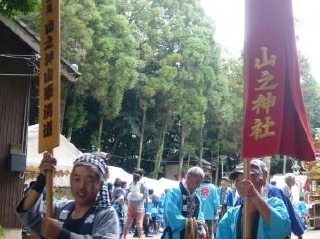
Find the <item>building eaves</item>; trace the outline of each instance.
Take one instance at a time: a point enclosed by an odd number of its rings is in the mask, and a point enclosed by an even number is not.
[[[0,21],[7,27],[23,41],[33,49],[36,53],[40,54],[40,40],[39,36],[30,29],[23,21],[19,20],[11,20],[5,17],[0,15]],[[61,57],[61,68],[60,70],[62,75],[67,79],[72,82],[76,81],[81,74],[76,68],[65,59]]]

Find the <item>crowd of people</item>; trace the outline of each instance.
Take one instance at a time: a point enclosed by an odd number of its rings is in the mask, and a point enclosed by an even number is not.
[[[232,239],[242,238],[244,230],[244,219],[248,218],[251,239],[278,238],[289,238],[292,232],[301,239],[306,228],[303,219],[306,209],[303,200],[295,207],[290,199],[291,187],[295,184],[291,174],[285,176],[286,188],[280,189],[268,182],[269,175],[266,165],[260,160],[250,160],[250,179],[244,179],[244,165],[240,164],[230,173],[229,177],[222,177],[219,186],[213,185],[211,174],[196,166],[189,168],[184,178],[178,186],[169,188],[160,195],[155,195],[153,189],[148,187],[143,178],[145,173],[143,169],[138,169],[133,173],[131,182],[126,182],[117,177],[114,182],[109,182],[108,178],[110,173],[104,159],[95,154],[84,154],[75,160],[73,169],[70,176],[70,189],[74,200],[54,200],[53,205],[54,214],[50,217],[46,216],[43,194],[45,187],[46,171],[54,171],[56,166],[56,160],[50,153],[45,153],[39,167],[40,173],[17,206],[16,212],[23,225],[37,238],[59,239],[66,238],[122,238],[126,239],[129,233],[138,238],[160,235],[164,239],[205,238]],[[244,216],[244,199],[249,201],[248,207],[249,217]],[[188,225],[195,225],[195,231]],[[230,187],[234,181],[234,187]]]
[[[244,165],[240,164],[232,171],[229,178],[223,177],[220,182],[220,187],[217,187],[211,183],[211,179],[210,174],[203,172],[201,168],[197,167],[193,167],[188,171],[185,179],[180,184],[180,189],[170,190],[165,201],[164,222],[167,228],[165,238],[170,238],[170,234],[175,238],[184,238],[185,225],[184,221],[193,217],[197,219],[200,227],[205,225],[208,231],[202,230],[198,231],[200,237],[224,239],[231,239],[242,238],[244,227],[244,215],[243,198],[249,199],[249,217],[248,221],[250,238],[290,238],[291,233],[295,234],[298,238],[302,238],[306,227],[304,220],[302,220],[306,213],[306,204],[302,198],[298,205],[293,205],[292,199],[288,193],[295,182],[292,174],[287,174],[285,177],[286,186],[282,189],[278,188],[267,181],[268,176],[268,171],[266,165],[260,160],[251,160],[250,165],[250,177],[248,180],[244,179]],[[234,181],[234,188],[230,188],[230,180]],[[191,201],[187,203],[184,203],[183,197]],[[303,215],[301,218],[300,211]]]

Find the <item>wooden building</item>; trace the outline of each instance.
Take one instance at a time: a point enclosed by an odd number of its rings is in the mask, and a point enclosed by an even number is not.
[[[178,180],[179,162],[179,152],[176,152],[176,153],[165,159],[163,159],[164,175],[164,177],[173,180]],[[214,174],[216,170],[216,166],[204,159],[202,159],[202,169],[206,172],[210,172],[208,173]],[[192,156],[189,161],[190,165],[189,164],[190,167],[194,166],[198,166],[200,165],[200,161],[198,157],[194,156]],[[186,164],[188,160],[186,157],[184,160],[184,164]],[[182,172],[182,177],[183,177],[186,172]]]
[[[39,72],[39,51],[40,53],[39,39],[26,25],[19,21],[10,20],[0,15],[0,121],[0,219],[0,225],[5,228],[6,238],[19,238],[19,234],[10,234],[21,232],[21,226],[14,212],[16,205],[23,193],[24,180],[23,175],[26,160],[27,148],[27,136],[29,121],[30,98],[36,96],[31,93],[36,91],[33,89],[37,84]],[[61,81],[75,81],[80,74],[68,63],[62,59],[61,62]]]

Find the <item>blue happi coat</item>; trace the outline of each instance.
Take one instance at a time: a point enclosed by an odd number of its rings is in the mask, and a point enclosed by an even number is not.
[[[298,236],[303,234],[305,230],[305,227],[303,223],[288,197],[287,197],[281,189],[271,184],[266,184],[268,193],[268,198],[275,197],[281,199],[284,203],[288,212],[290,218],[291,224],[291,231],[292,231],[294,235]],[[240,197],[234,205],[238,205],[242,204],[242,200]]]
[[[270,228],[265,222],[260,215],[255,230],[257,234],[252,236],[251,238],[266,239],[284,239],[290,232],[290,222],[289,215],[283,202],[283,201],[275,197],[268,199],[266,199],[271,211],[270,214]],[[216,239],[237,239],[239,234],[240,236],[242,232],[238,229],[240,225],[238,224],[239,220],[238,221],[242,209],[241,204],[237,206],[229,209],[225,214],[219,223],[217,230]]]
[[[169,190],[166,194],[164,202],[164,211],[163,215],[164,223],[166,228],[171,228],[172,232],[173,239],[180,239],[180,234],[185,228],[185,222],[186,218],[187,217],[183,216],[182,210],[183,204],[183,196],[184,196],[181,191],[180,187],[176,187]],[[201,203],[199,198],[195,193],[192,195],[196,201],[199,203],[197,213],[198,214],[193,216],[200,221],[204,221],[203,213],[202,213],[200,209],[201,207]],[[165,235],[165,239],[169,239],[169,235],[167,232]]]

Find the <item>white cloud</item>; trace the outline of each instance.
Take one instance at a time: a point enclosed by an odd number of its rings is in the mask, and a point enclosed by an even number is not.
[[[243,48],[244,40],[244,0],[201,0],[203,6],[208,16],[212,17],[215,21],[216,25],[216,30],[215,37],[218,42],[228,49],[231,54],[236,57],[240,56],[240,53]],[[299,38],[297,45],[298,50],[302,52],[309,60],[312,69],[312,73],[316,79],[320,81],[320,67],[318,66],[320,62],[320,34],[317,33],[320,25],[320,16],[318,13],[320,9],[320,0],[293,0],[293,9],[294,17],[299,20],[299,24],[296,27],[296,34],[298,34]]]

